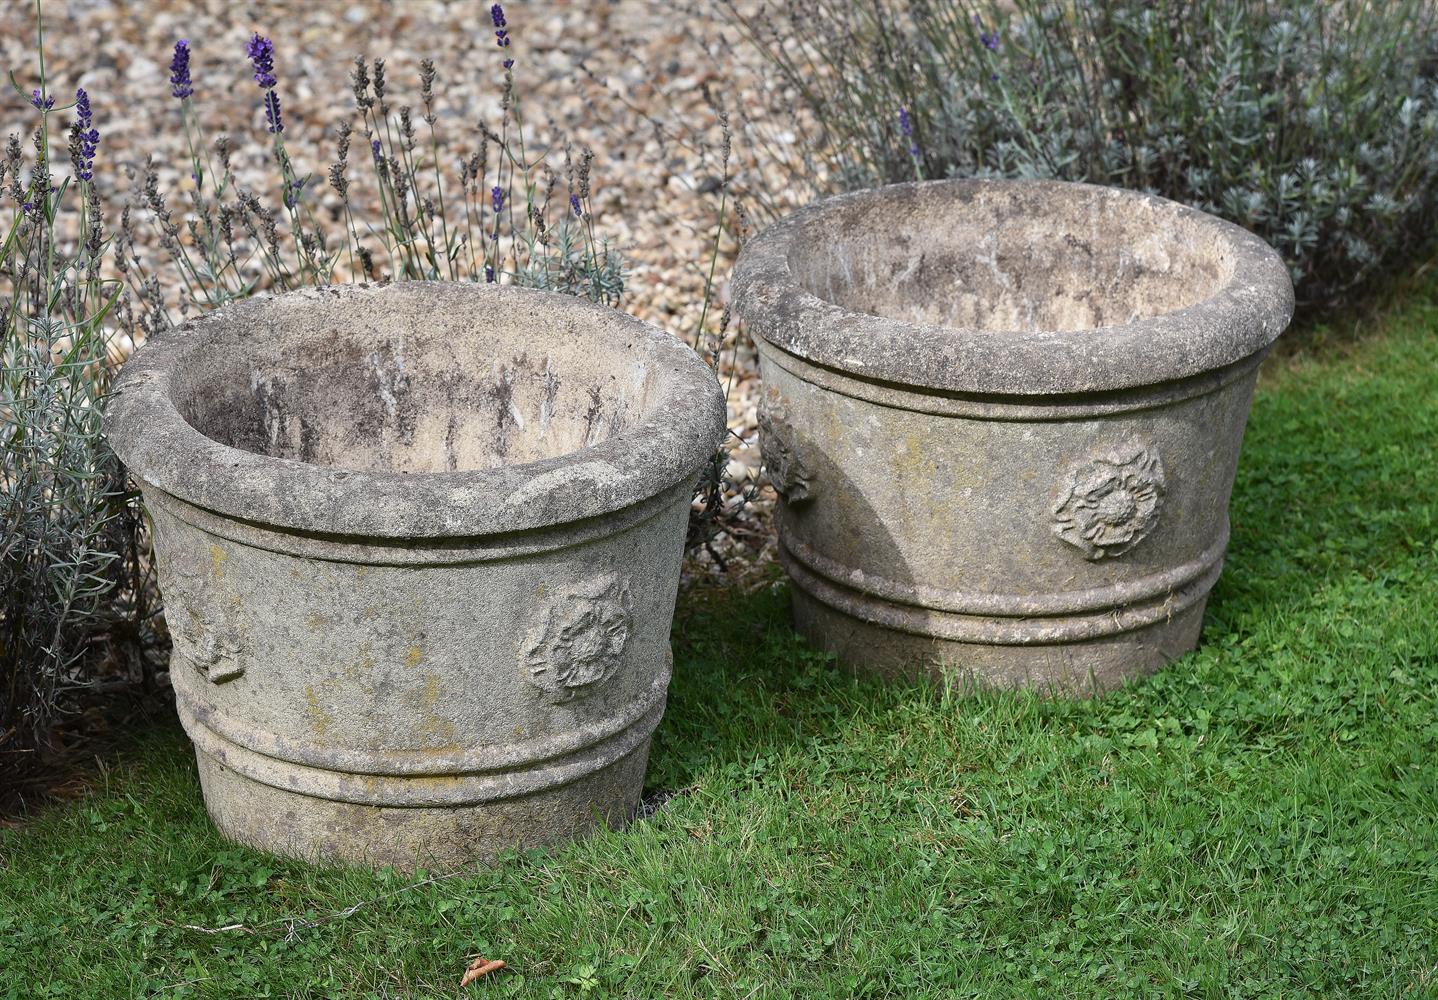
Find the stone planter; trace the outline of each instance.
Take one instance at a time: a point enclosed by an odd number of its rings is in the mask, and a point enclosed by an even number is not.
[[[799,630],[849,664],[882,672],[957,672],[979,683],[1093,692],[1147,672],[1195,647],[1208,593],[1219,576],[1228,535],[1227,507],[1259,362],[1292,315],[1292,289],[1283,263],[1266,244],[1236,226],[1161,199],[1117,190],[1054,182],[948,181],[894,186],[828,200],[795,214],[748,243],[734,273],[736,305],[758,345],[764,390],[760,447],[781,498],[776,517]]]
[[[174,648],[170,671],[181,719],[195,745],[207,807],[220,829],[236,840],[283,854],[375,864],[449,866],[505,849],[551,844],[627,818],[640,796],[650,740],[664,707],[671,662],[669,635],[693,482],[724,432],[724,402],[715,377],[693,352],[662,332],[625,315],[565,296],[493,286],[415,283],[312,290],[230,306],[146,346],[125,366],[107,417],[109,440],[144,489]]]

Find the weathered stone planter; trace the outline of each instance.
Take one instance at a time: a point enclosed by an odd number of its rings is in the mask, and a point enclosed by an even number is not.
[[[778,512],[782,559],[791,577],[799,630],[852,665],[884,672],[956,671],[982,683],[1094,692],[1146,672],[1194,648],[1208,594],[1219,574],[1228,537],[1227,508],[1258,365],[1291,316],[1293,291],[1283,263],[1267,245],[1238,227],[1161,199],[1110,189],[1052,182],[955,181],[900,185],[827,200],[782,221],[747,245],[735,272],[736,306],[758,344],[765,392],[760,441],[769,473],[783,497]]]
[[[670,672],[669,636],[692,485],[724,430],[723,396],[710,370],[682,344],[636,319],[565,296],[493,286],[416,283],[314,290],[230,306],[146,346],[125,366],[106,422],[112,444],[140,482],[151,515],[173,648],[171,676],[182,721],[195,744],[207,806],[220,829],[240,841],[285,854],[399,866],[455,864],[509,847],[543,846],[628,817],[641,791],[650,739],[663,711]]]

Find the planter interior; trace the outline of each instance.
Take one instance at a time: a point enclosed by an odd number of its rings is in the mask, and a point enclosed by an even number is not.
[[[1008,196],[964,197],[897,205],[877,200],[860,200],[836,210],[830,222],[842,231],[838,238],[803,247],[788,257],[796,283],[848,312],[922,325],[1001,332],[1026,331],[1086,332],[1172,313],[1209,298],[1231,277],[1234,258],[1221,237],[1199,219],[1180,216],[1160,221],[1124,199],[1087,200],[1044,198],[1036,189],[1011,188]]]
[[[175,380],[174,398],[180,413],[193,428],[216,442],[256,454],[355,471],[430,473],[483,470],[565,456],[632,430],[653,407],[655,373],[640,340],[625,345],[596,340],[583,329],[515,331],[525,317],[469,325],[462,317],[437,314],[432,324],[418,330],[379,314],[347,317],[344,325],[316,326],[300,336],[256,337],[242,351],[216,352]]]

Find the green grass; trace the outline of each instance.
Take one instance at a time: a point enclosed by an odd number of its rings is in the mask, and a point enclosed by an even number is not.
[[[845,678],[788,632],[782,585],[749,596],[688,593],[681,604],[672,703],[651,757],[650,786],[687,789],[651,819],[566,849],[434,881],[308,867],[224,844],[207,823],[186,742],[175,726],[149,734],[108,773],[95,794],[0,836],[0,996],[453,996],[469,955],[504,958],[512,969],[469,987],[470,996],[1438,997],[1438,342],[1438,304],[1426,293],[1390,315],[1369,343],[1284,365],[1266,378],[1254,410],[1234,500],[1231,560],[1210,606],[1202,650],[1167,671],[1105,701],[1068,704],[1019,694],[953,698],[934,688],[878,685]]]

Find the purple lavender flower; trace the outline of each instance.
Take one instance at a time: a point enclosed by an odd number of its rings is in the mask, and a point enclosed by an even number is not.
[[[581,202],[577,194],[571,194],[569,198],[570,207],[573,213],[576,218],[582,218],[583,214]]]
[[[54,102],[53,96],[49,96],[42,98],[41,93],[38,89],[32,90],[32,97],[30,103],[36,108],[43,111],[47,111],[53,108]]]
[[[377,139],[372,139],[371,144],[372,154],[377,160],[381,158],[382,149],[382,145],[381,141]]]
[[[190,71],[190,53],[188,41],[183,39],[176,42],[174,49],[174,54],[170,65],[172,90],[172,95],[179,100],[191,96],[193,92]]]
[[[76,109],[78,132],[80,143],[79,157],[77,162],[79,179],[86,181],[93,180],[93,167],[100,134],[93,126],[91,105],[87,93],[82,87],[76,90]]]
[[[507,21],[501,4],[496,3],[491,6],[490,12],[495,31],[496,43],[499,48],[506,48],[510,46],[511,40],[507,28]],[[502,63],[503,69],[510,70],[514,64],[514,58],[505,58]]]
[[[995,52],[999,49],[999,35],[997,31],[988,31],[983,29],[981,20],[977,14],[974,14],[973,20],[975,27],[979,29],[979,37],[982,45],[990,51]]]
[[[486,283],[493,283],[495,280],[495,271],[493,267],[489,265],[485,265]]]
[[[293,208],[298,202],[299,195],[306,183],[307,178],[303,179],[296,179],[286,186],[283,198],[287,208]]]
[[[254,79],[261,88],[267,91],[272,90],[278,81],[274,75],[274,46],[270,39],[261,36],[256,32],[249,41],[246,48],[246,53],[254,68]]]
[[[281,114],[281,108],[280,101],[275,91],[271,89],[265,92],[265,112],[268,131],[273,134],[283,133],[284,129]]]
[[[265,93],[264,104],[267,129],[272,135],[284,132],[280,101],[274,89],[277,83],[277,79],[274,74],[274,46],[271,40],[260,35],[256,31],[246,45],[246,53],[252,64],[254,71],[254,80]]]
[[[505,194],[502,187],[497,185],[491,189],[491,202],[493,210],[497,216],[501,211],[505,201]]]
[[[502,48],[510,46],[510,40],[507,30],[507,22],[501,4],[497,3],[492,5],[490,13],[495,30],[495,34],[498,46]]]
[[[909,155],[916,159],[920,156],[920,149],[914,138],[913,125],[909,110],[902,106],[899,110],[899,124],[902,136],[909,141]]]

